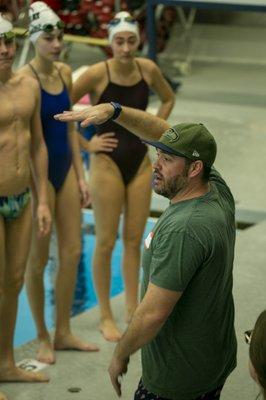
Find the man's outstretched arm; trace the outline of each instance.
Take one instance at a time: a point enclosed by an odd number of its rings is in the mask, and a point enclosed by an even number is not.
[[[149,140],[158,140],[164,131],[169,128],[169,124],[164,120],[144,111],[122,106],[122,110],[119,116],[115,121],[116,122],[141,138]],[[111,119],[114,114],[114,107],[109,103],[105,103],[89,107],[81,111],[73,111],[65,112],[62,114],[55,115],[55,119],[62,121],[82,121],[81,126],[85,127],[90,124],[99,125]]]

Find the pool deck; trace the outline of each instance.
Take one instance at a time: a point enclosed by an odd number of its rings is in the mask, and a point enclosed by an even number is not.
[[[1,385],[1,389],[8,395],[10,400],[106,400],[113,400],[117,398],[111,386],[107,372],[108,365],[115,345],[105,341],[97,329],[97,320],[98,312],[97,307],[72,319],[73,331],[84,339],[98,344],[101,349],[99,353],[83,353],[70,351],[66,352],[57,352],[57,363],[42,370],[49,375],[51,380],[49,384],[7,384]],[[247,368],[248,358],[248,347],[244,342],[243,332],[252,327],[258,314],[265,308],[265,259],[266,221],[240,232],[237,236],[236,255],[234,274],[234,293],[236,309],[236,327],[238,342],[238,366],[227,381],[221,400],[249,400],[256,397],[258,389],[249,377]],[[128,373],[123,381],[123,399],[131,400],[141,372],[138,353],[131,358]],[[34,358],[36,347],[36,342],[31,342],[15,350],[17,361],[29,358]],[[111,300],[119,325],[123,330],[126,326],[123,320],[123,294]],[[82,390],[77,393],[69,393],[68,388],[76,387]]]
[[[107,372],[108,364],[114,348],[114,344],[104,340],[97,328],[98,316],[97,307],[72,319],[73,332],[74,332],[85,340],[95,343],[100,346],[100,352],[90,353],[84,353],[72,351],[63,351],[57,352],[57,361],[55,365],[49,366],[43,370],[50,378],[50,383],[46,384],[6,384],[1,388],[10,399],[15,400],[65,400],[69,399],[86,400],[102,400],[106,399],[111,400],[117,398],[112,389]],[[129,399],[132,392],[139,378],[139,360],[138,355],[135,355],[130,362],[130,371],[128,376],[125,381],[124,399]],[[21,347],[16,350],[16,357],[17,361],[34,357],[37,342],[33,341]],[[116,296],[112,301],[121,329],[125,329],[126,325],[119,316],[123,315],[123,296]],[[77,393],[72,393],[67,390],[74,387],[82,390]]]

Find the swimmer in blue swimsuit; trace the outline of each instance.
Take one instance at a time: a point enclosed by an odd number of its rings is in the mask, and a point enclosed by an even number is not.
[[[118,142],[117,146],[112,152],[108,149],[92,154],[90,168],[90,191],[96,226],[97,236],[93,262],[95,286],[97,291],[100,308],[100,328],[106,340],[115,341],[120,340],[121,334],[115,322],[110,303],[110,281],[111,257],[117,236],[117,232],[121,211],[124,215],[123,222],[123,271],[125,283],[126,311],[125,321],[129,321],[137,305],[138,291],[138,280],[140,261],[140,245],[149,210],[151,195],[151,180],[152,168],[145,144],[128,130],[123,128],[112,120],[98,127],[98,137],[112,133]],[[135,57],[136,52],[139,45],[139,33],[137,21],[132,18],[128,12],[121,12],[116,15],[109,25],[109,42],[113,52],[113,57],[106,62],[101,62],[91,66],[78,78],[73,87],[73,102],[76,102],[88,92],[93,105],[103,102],[115,102],[138,109],[145,110],[149,100],[149,90],[152,89],[159,97],[160,103],[157,115],[165,120],[169,115],[174,103],[174,94],[156,64],[150,60]]]
[[[13,339],[17,313],[18,297],[24,282],[24,275],[28,258],[31,235],[31,221],[30,194],[31,176],[34,177],[35,188],[37,201],[36,206],[36,218],[39,234],[44,235],[48,233],[51,223],[51,217],[47,202],[47,152],[42,133],[39,113],[40,95],[38,85],[31,77],[20,76],[17,72],[12,72],[12,66],[16,50],[15,36],[12,25],[4,16],[0,14],[0,384],[7,381],[20,382],[43,382],[49,380],[44,374],[26,371],[19,368],[15,365]],[[6,400],[5,396],[0,392],[0,400]]]
[[[51,209],[56,229],[58,247],[59,265],[55,288],[56,306],[55,335],[53,344],[45,323],[44,310],[45,293],[44,289],[43,274],[49,255],[50,236],[44,239],[38,237],[35,225],[33,229],[33,235],[26,275],[26,284],[28,296],[36,325],[39,344],[37,358],[40,362],[55,363],[55,350],[74,349],[88,351],[93,351],[99,348],[84,342],[72,334],[70,326],[70,313],[75,285],[77,266],[80,258],[81,246],[81,205],[86,205],[88,201],[88,192],[84,177],[83,169],[76,132],[73,124],[61,124],[52,117],[57,111],[71,108],[69,95],[72,85],[71,70],[69,66],[57,61],[63,46],[63,23],[55,13],[44,3],[38,1],[30,6],[30,24],[29,29],[30,39],[35,49],[35,56],[30,63],[21,69],[22,74],[33,77],[39,85],[41,92],[41,119],[44,137],[48,152],[49,205]]]

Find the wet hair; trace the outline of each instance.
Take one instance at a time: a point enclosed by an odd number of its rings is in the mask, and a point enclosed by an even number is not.
[[[254,329],[252,333],[249,354],[251,362],[256,372],[257,378],[260,385],[261,386],[264,399],[266,400],[266,310],[264,310],[259,316],[256,322]]]

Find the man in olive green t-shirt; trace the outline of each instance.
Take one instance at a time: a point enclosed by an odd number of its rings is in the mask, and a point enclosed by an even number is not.
[[[196,399],[207,393],[215,392],[222,387],[227,377],[236,365],[236,344],[234,330],[234,308],[232,294],[232,270],[234,254],[235,231],[234,218],[234,201],[229,189],[216,171],[212,169],[209,176],[210,191],[200,196],[178,202],[171,202],[146,240],[142,264],[143,269],[142,298],[145,298],[145,294],[150,283],[161,288],[182,294],[155,338],[142,347],[142,385],[150,392],[159,395],[163,398],[183,400]],[[207,399],[220,398],[216,396]]]
[[[102,104],[91,108],[82,113],[70,113],[57,117],[63,120],[84,120],[83,125],[103,123],[114,115],[117,122],[139,136],[157,149],[157,159],[154,164],[153,186],[156,193],[166,197],[170,200],[170,204],[146,239],[142,262],[143,274],[141,301],[135,312],[127,330],[116,347],[109,369],[110,376],[117,395],[121,396],[121,384],[118,376],[126,373],[130,355],[141,348],[142,352],[142,377],[134,398],[140,400],[212,400],[220,398],[220,393],[226,379],[236,365],[236,340],[234,328],[234,308],[232,292],[232,274],[235,238],[234,200],[230,190],[220,175],[212,166],[216,156],[216,144],[214,138],[204,125],[196,123],[178,124],[171,128],[165,121],[141,111],[109,104]]]

